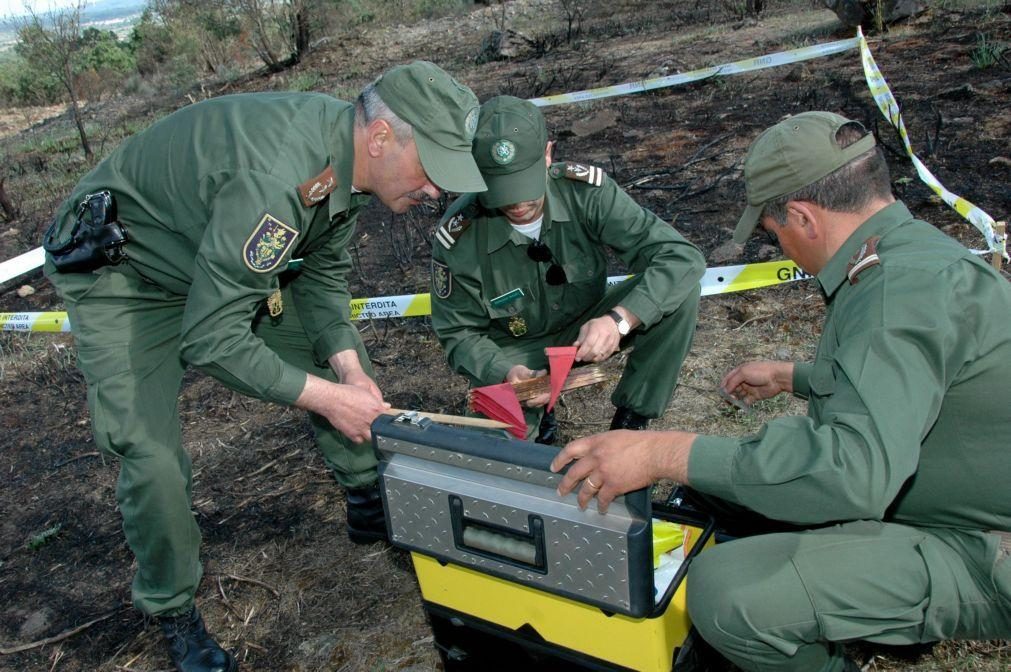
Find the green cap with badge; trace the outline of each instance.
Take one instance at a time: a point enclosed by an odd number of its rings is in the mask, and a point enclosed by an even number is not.
[[[386,105],[399,117],[412,126],[420,160],[425,171],[432,182],[443,190],[461,193],[483,192],[486,187],[471,153],[479,112],[478,100],[469,88],[461,84],[437,65],[426,61],[415,61],[410,64],[395,66],[379,77],[375,83],[376,92]]]
[[[545,121],[539,109],[529,101],[510,96],[498,96],[482,104],[473,150],[475,159],[487,185],[487,191],[479,194],[478,198],[482,205],[490,209],[538,199],[545,194],[547,180],[545,153],[548,139]]]
[[[799,190],[825,177],[875,146],[875,137],[870,133],[843,149],[836,143],[836,134],[844,125],[855,124],[863,128],[859,123],[833,113],[816,111],[798,114],[782,121],[766,130],[752,143],[744,163],[744,177],[748,204],[736,227],[733,238],[736,243],[744,243],[756,227],[766,203]]]

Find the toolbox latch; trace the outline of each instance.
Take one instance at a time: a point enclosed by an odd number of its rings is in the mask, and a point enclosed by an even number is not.
[[[422,415],[416,411],[404,411],[395,417],[394,422],[406,424],[422,429],[426,428],[433,423],[431,419]]]

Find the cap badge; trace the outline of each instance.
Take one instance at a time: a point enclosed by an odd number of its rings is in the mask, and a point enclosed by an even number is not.
[[[516,153],[516,149],[515,144],[508,140],[502,139],[495,142],[491,149],[491,156],[496,163],[503,166],[509,164],[514,160]]]
[[[472,142],[475,136],[478,123],[479,113],[479,108],[474,106],[468,113],[465,119],[465,131],[468,142]]]

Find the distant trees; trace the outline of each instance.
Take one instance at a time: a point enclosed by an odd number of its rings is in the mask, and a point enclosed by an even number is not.
[[[68,9],[37,14],[31,10],[32,3],[43,5],[47,0],[24,0],[29,16],[19,20],[18,41],[13,51],[0,53],[0,103],[10,106],[68,103],[79,128],[85,153],[90,153],[79,107],[85,102],[119,91],[174,89],[183,92],[206,78],[225,80],[259,67],[277,73],[298,63],[327,36],[375,22],[410,21],[457,10],[470,4],[470,0],[149,0],[140,18],[126,38],[81,23],[86,0]]]

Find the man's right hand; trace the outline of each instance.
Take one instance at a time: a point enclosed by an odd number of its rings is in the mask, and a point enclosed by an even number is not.
[[[727,373],[721,384],[722,389],[737,398],[749,404],[759,400],[771,398],[782,392],[793,392],[793,374],[794,366],[793,362],[761,360],[744,363]]]
[[[355,385],[333,383],[313,375],[309,375],[302,393],[294,404],[298,407],[312,411],[326,418],[334,428],[357,444],[371,439],[370,424],[391,405],[386,403],[371,390]]]
[[[505,381],[511,384],[537,377],[547,375],[547,370],[542,370],[534,371],[523,365],[513,365],[507,374]],[[544,406],[550,401],[550,393],[545,393],[529,399],[525,403],[526,406],[533,408]]]

